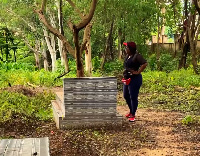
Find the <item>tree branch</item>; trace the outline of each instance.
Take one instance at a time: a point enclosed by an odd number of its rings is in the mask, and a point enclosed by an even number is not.
[[[80,48],[81,53],[82,55],[82,53],[85,49],[87,43],[89,39],[91,34],[90,35],[91,31],[92,23],[89,23],[86,27],[84,31],[84,35],[83,40],[81,46],[81,50]]]
[[[84,17],[81,12],[71,0],[66,0],[75,10],[79,15],[80,18],[83,19],[84,19]]]
[[[42,2],[41,9],[42,13],[45,11],[47,0],[43,0]]]
[[[71,46],[67,40],[59,31],[60,30],[58,30],[49,24],[49,23],[46,19],[42,11],[43,10],[35,10],[35,11],[38,15],[39,16],[39,20],[45,25],[48,30],[56,36],[62,41],[66,44],[63,44],[67,46],[67,49],[71,55],[72,54],[75,58],[75,52],[73,48]]]
[[[197,11],[198,11],[198,12],[200,16],[200,8],[197,0],[193,0],[193,2]]]
[[[80,31],[82,29],[91,21],[94,14],[94,12],[96,8],[97,0],[93,0],[91,4],[89,14],[85,17],[87,18],[82,19],[82,20],[76,27],[77,30]]]

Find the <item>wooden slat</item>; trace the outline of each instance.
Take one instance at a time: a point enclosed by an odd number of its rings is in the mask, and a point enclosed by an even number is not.
[[[0,156],[4,156],[6,150],[8,145],[10,142],[10,140],[8,139],[2,139],[4,140],[0,140]]]
[[[20,156],[27,156],[32,154],[32,147],[33,149],[32,145],[33,147],[32,143],[32,139],[30,138],[26,138],[28,139],[23,139],[22,142],[22,146]]]
[[[62,112],[62,111],[59,107],[56,101],[55,100],[51,101],[52,103],[53,112],[54,116],[54,120],[56,123],[56,127],[59,128],[61,123],[61,119],[65,117],[65,112]]]
[[[42,156],[42,154],[40,152],[40,138],[33,138],[33,142],[32,151],[32,156],[35,152],[36,153],[38,154],[35,156]],[[47,146],[47,148],[48,148],[48,147]]]
[[[49,145],[49,142],[47,137],[43,138],[41,138],[40,141],[40,152],[41,156],[49,156],[50,151],[49,153],[49,147],[48,149]]]
[[[17,139],[6,139],[0,140],[0,147],[1,151],[0,156],[33,156],[33,154],[37,152],[37,156],[49,156],[49,142],[47,137],[45,138],[35,138]]]

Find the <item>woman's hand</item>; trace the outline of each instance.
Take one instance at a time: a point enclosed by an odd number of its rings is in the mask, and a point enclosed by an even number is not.
[[[142,65],[138,71],[130,70],[131,73],[135,75],[138,75],[139,74],[146,68],[147,64],[148,63],[146,63]]]
[[[134,75],[137,75],[141,73],[138,71],[131,70],[130,72]]]

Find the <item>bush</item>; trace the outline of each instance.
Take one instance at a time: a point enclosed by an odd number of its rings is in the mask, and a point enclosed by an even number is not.
[[[52,118],[52,114],[51,105],[50,106],[51,101],[54,97],[54,95],[50,93],[40,93],[35,95],[37,96],[31,97],[25,96],[24,94],[20,93],[4,91],[0,91],[0,122],[4,122],[8,120],[11,120],[13,116],[17,115],[21,117],[25,117],[38,118],[41,120],[47,120]]]
[[[124,61],[122,61],[116,60],[118,61],[114,61],[105,63],[104,67],[104,71],[107,73],[114,73],[122,71],[124,69],[123,62]]]
[[[92,60],[93,71],[95,71],[99,69],[100,68],[102,59],[101,59],[97,56],[95,56]]]
[[[178,68],[178,59],[174,58],[169,54],[161,54],[161,55],[158,61],[157,60],[156,56],[157,55],[153,54],[149,57],[148,62],[148,68],[153,71],[154,70],[158,70],[168,72],[172,72],[170,71],[177,70]]]
[[[161,54],[161,55],[158,61],[159,61],[159,67],[161,71],[164,71],[169,72],[175,70],[179,69],[178,68],[178,61],[177,59],[172,57],[171,55],[167,54]]]
[[[157,64],[156,55],[154,54],[152,54],[149,58],[147,62],[148,62],[148,67],[149,65],[148,69],[149,67],[151,71],[152,69],[152,71],[157,69]]]
[[[29,56],[27,57],[26,57],[17,61],[17,63],[26,63],[34,65],[35,64],[35,60],[34,56]]]
[[[0,63],[0,68],[3,70],[7,71],[12,70],[12,71],[22,69],[20,70],[31,71],[35,71],[35,66],[30,63],[21,63],[17,62],[13,63],[6,62],[4,63]]]

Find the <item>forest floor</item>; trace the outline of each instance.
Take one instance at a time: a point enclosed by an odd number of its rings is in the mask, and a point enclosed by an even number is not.
[[[185,114],[179,112],[162,110],[158,110],[150,108],[138,108],[137,114],[135,122],[130,123],[125,117],[123,120],[123,124],[118,126],[84,129],[62,130],[57,129],[54,120],[46,121],[39,121],[35,119],[31,119],[27,122],[18,117],[13,121],[2,124],[0,124],[0,138],[8,138],[49,137],[50,143],[50,150],[51,156],[74,156],[78,155],[87,156],[96,156],[100,155],[104,156],[119,155],[126,156],[124,155],[133,156],[195,156],[200,155],[200,125],[198,124],[183,125],[181,122]],[[128,108],[125,104],[121,106],[117,106],[117,111],[123,116],[128,112]],[[57,91],[61,88],[57,88],[52,91]],[[118,100],[122,100],[120,97]]]

